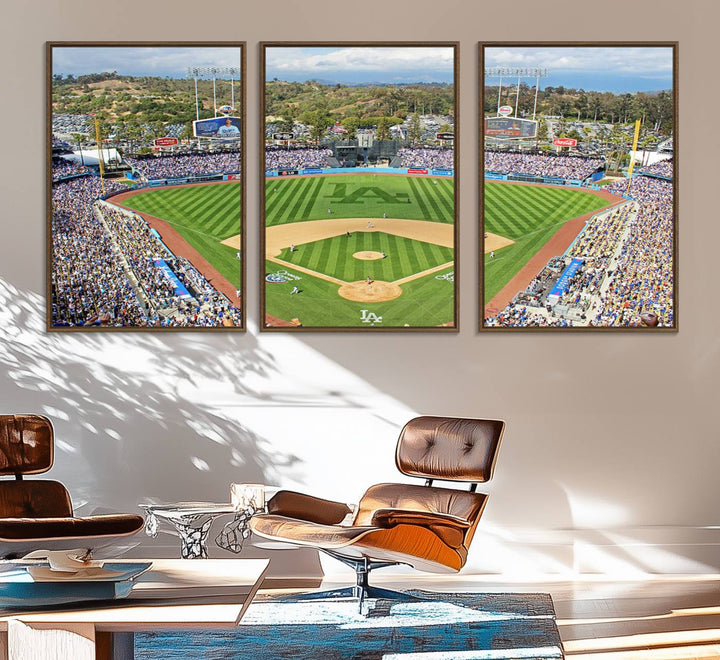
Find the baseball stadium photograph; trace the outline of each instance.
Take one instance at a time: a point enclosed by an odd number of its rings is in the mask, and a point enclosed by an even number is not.
[[[322,44],[266,43],[261,45],[263,73],[264,163],[262,250],[265,258],[261,266],[263,330],[457,330],[456,259],[456,162],[454,146],[457,133],[456,44]]]
[[[244,329],[243,260],[244,185],[243,180],[244,150],[244,43],[185,44],[81,43],[47,43],[48,79],[48,242],[47,325],[49,330],[136,329],[180,330],[197,329]]]
[[[492,43],[480,47],[480,108],[482,122],[481,177],[481,323],[481,329],[534,328],[634,329],[638,328],[676,330],[676,171],[674,153],[677,130],[677,43],[607,44],[592,45]]]

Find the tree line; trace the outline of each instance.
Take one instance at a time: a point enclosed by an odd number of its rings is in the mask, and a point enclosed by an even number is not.
[[[616,94],[612,92],[585,91],[584,89],[566,88],[562,86],[548,86],[538,92],[536,113],[563,118],[608,123],[628,123],[640,119],[647,128],[667,136],[671,134],[673,129],[674,107],[673,96],[670,90],[662,90],[655,93],[640,92]],[[531,116],[535,100],[535,87],[521,82],[518,105],[519,114]],[[486,115],[495,114],[498,102],[498,86],[484,86],[484,111]],[[516,105],[517,85],[502,87],[501,104]]]

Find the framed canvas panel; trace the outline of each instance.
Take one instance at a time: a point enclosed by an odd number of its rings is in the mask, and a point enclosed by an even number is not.
[[[480,178],[482,185],[480,247],[480,328],[493,330],[518,329],[634,330],[669,331],[677,330],[677,161],[677,43],[483,43],[480,45]]]
[[[458,331],[457,284],[457,160],[454,146],[458,139],[457,88],[458,48],[456,43],[265,43],[261,44],[263,92],[261,161],[265,175],[261,183],[261,309],[263,331],[345,330],[386,331]]]
[[[244,328],[244,227],[245,43],[208,43],[52,42],[47,44],[47,329],[53,330],[240,330]]]

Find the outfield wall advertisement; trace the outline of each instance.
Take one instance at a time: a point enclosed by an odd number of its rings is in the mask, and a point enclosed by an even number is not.
[[[452,169],[429,169],[407,168],[396,168],[380,167],[376,168],[354,167],[352,168],[319,168],[295,169],[266,170],[266,177],[309,175],[348,174],[354,173],[359,174],[390,174],[413,175],[428,175],[444,177],[453,177],[454,173]]]
[[[558,177],[537,176],[520,174],[510,174],[495,172],[486,172],[484,174],[484,179],[494,180],[509,181],[564,186],[579,187],[583,185],[583,181],[578,179],[566,179]]]
[[[148,186],[153,187],[180,185],[220,181],[237,180],[241,179],[241,173],[233,174],[220,174],[206,175],[191,177],[174,177],[163,179],[148,180]]]

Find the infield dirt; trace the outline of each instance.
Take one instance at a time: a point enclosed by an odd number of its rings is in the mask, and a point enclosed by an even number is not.
[[[329,219],[297,222],[267,227],[265,234],[265,249],[267,258],[280,256],[282,250],[292,245],[300,245],[355,232],[368,232],[379,231],[414,240],[418,240],[450,248],[454,247],[454,224],[417,220],[382,218],[333,218]]]

